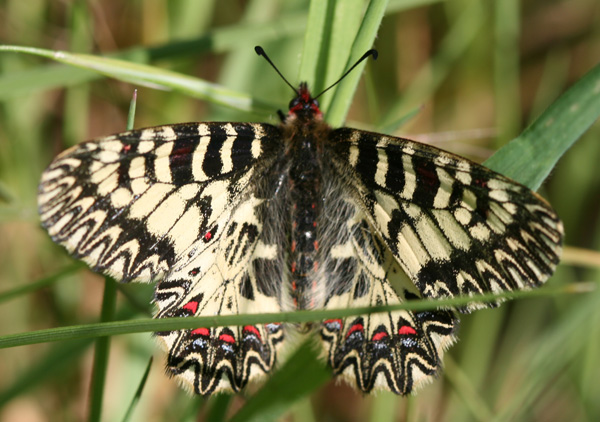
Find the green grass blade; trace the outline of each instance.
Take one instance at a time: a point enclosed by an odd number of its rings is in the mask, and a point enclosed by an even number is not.
[[[369,3],[359,30],[352,46],[346,66],[347,69],[360,57],[368,50],[372,48],[387,5],[387,0],[374,0]],[[347,75],[343,82],[336,89],[330,105],[327,109],[327,121],[334,127],[341,126],[344,122],[360,79],[366,62],[362,62],[354,71]]]
[[[326,63],[327,53],[326,48],[328,44],[325,39],[331,31],[330,24],[330,20],[326,19],[328,12],[333,6],[333,0],[324,0],[320,1],[311,1],[310,4],[307,22],[307,27],[305,32],[303,53],[298,78],[302,81],[308,82],[313,90],[318,90],[317,86],[322,86],[324,77],[318,75],[324,75],[326,70]]]
[[[221,422],[226,420],[226,415],[232,398],[232,394],[218,394],[211,402],[212,406],[211,406],[207,416],[207,421]]]
[[[128,115],[126,130],[132,130],[134,127],[135,113],[137,102],[137,90],[138,89],[134,90],[130,104]]]
[[[558,160],[564,153],[600,116],[600,65],[597,65],[558,99],[534,122],[518,137],[499,150],[483,164],[490,168],[516,180],[532,189],[537,190],[553,168]]]
[[[560,377],[565,375],[565,371],[581,358],[581,351],[588,343],[590,333],[598,314],[598,305],[600,301],[600,290],[578,301],[568,308],[568,312],[564,312],[562,320],[550,326],[546,333],[528,348],[526,353],[522,353],[517,356],[515,364],[520,368],[519,373],[523,380],[516,380],[521,387],[510,396],[510,398],[494,416],[492,421],[505,422],[517,420],[523,409],[534,409],[536,399],[543,394],[548,385],[560,382]]]
[[[438,50],[428,63],[424,65],[400,99],[388,110],[380,121],[379,125],[384,133],[390,133],[389,129],[393,127],[393,122],[406,113],[406,107],[412,108],[421,104],[433,95],[454,68],[458,60],[466,53],[468,48],[477,38],[486,21],[486,14],[481,0],[464,2],[464,9],[461,13],[459,18],[455,20],[452,27],[442,41]]]
[[[32,344],[81,338],[99,337],[113,335],[157,331],[169,331],[202,327],[206,328],[233,325],[248,325],[265,324],[275,321],[285,323],[299,323],[323,320],[333,318],[342,318],[364,314],[402,310],[421,311],[449,307],[460,307],[473,302],[495,301],[501,298],[506,299],[546,297],[577,293],[586,293],[596,288],[595,283],[579,283],[575,285],[569,285],[551,289],[547,288],[525,291],[504,292],[497,294],[489,294],[440,300],[412,300],[396,305],[323,310],[295,311],[279,313],[246,314],[180,318],[176,317],[156,319],[149,318],[124,321],[116,321],[54,328],[0,336],[0,349]]]
[[[153,47],[135,47],[106,56],[139,63],[147,63],[151,61],[170,59],[185,56],[195,56],[207,53],[223,53],[236,48],[239,44],[239,40],[250,37],[257,43],[283,39],[301,34],[306,24],[306,12],[298,13],[282,16],[269,25],[259,24],[233,25],[229,27],[218,28],[196,39],[173,42]],[[0,100],[22,97],[45,90],[74,85],[99,79],[101,75],[69,66],[46,65],[17,72],[0,75]],[[0,46],[0,50],[8,51],[8,46]]]
[[[143,374],[138,387],[132,399],[122,420],[124,422],[129,422],[134,411],[140,399],[150,371],[153,362],[153,358],[151,356]]]
[[[23,286],[3,292],[0,292],[0,303],[7,301],[52,285],[55,282],[70,274],[82,269],[86,267],[80,263],[75,263],[54,274]]]
[[[48,379],[60,376],[64,377],[73,370],[73,366],[91,343],[92,339],[81,339],[54,345],[45,354],[38,356],[36,360],[30,363],[26,370],[20,373],[18,378],[9,386],[0,391],[0,409],[10,401],[24,394],[31,389],[39,385]]]
[[[101,415],[109,353],[110,345],[110,336],[101,337],[96,340],[91,385],[89,415],[88,420],[91,422],[99,422]],[[101,313],[101,321],[106,322],[113,321],[116,307],[116,282],[107,277],[105,279],[104,292]]]
[[[127,82],[159,89],[171,89],[198,98],[208,100],[215,103],[242,111],[267,113],[275,109],[275,105],[255,99],[243,93],[237,92],[207,81],[178,73],[146,65],[105,57],[48,50],[35,48],[12,46],[0,46],[0,51],[11,51],[42,56],[60,62],[87,69]]]

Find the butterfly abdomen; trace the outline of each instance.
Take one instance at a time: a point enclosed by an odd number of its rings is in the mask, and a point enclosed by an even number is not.
[[[291,224],[288,261],[289,267],[290,292],[294,308],[299,309],[307,309],[314,308],[315,291],[318,287],[315,275],[320,264],[319,259],[319,236],[320,228],[318,222],[319,216],[322,210],[322,176],[319,158],[318,144],[313,136],[309,135],[314,133],[313,125],[305,125],[299,122],[294,122],[286,154],[290,164],[289,171],[289,196],[291,204]]]

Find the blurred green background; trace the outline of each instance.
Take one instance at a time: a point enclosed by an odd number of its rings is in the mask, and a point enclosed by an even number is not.
[[[271,113],[234,110],[176,92],[139,87],[31,56],[0,51],[0,335],[99,321],[105,280],[78,265],[39,228],[35,202],[39,174],[57,153],[76,142],[125,130],[132,89],[139,88],[135,127],[190,121],[224,120],[277,122],[276,106],[285,110],[292,93],[252,50],[260,43],[292,83],[298,82],[310,2],[302,0],[218,0],[84,1],[0,0],[0,43],[120,57],[197,77],[274,105]],[[418,139],[481,162],[519,133],[556,98],[600,61],[600,3],[596,0],[406,0],[389,2],[375,43],[380,59],[368,63],[347,119],[347,125]],[[319,421],[451,421],[486,420],[535,421],[600,421],[600,295],[593,293],[514,301],[499,308],[462,316],[460,341],[447,353],[443,375],[416,395],[404,399],[386,393],[365,397],[334,381],[313,387],[311,393],[289,399],[273,397],[271,405],[255,404],[254,420]],[[0,421],[74,421],[98,418],[89,409],[94,348],[92,339],[0,350]],[[223,421],[253,403],[251,395],[202,399],[189,396],[163,374],[164,355],[155,347],[149,333],[112,337],[101,406],[103,421],[122,420],[141,381],[150,356],[156,355],[143,392],[129,419],[134,421],[193,420]],[[541,190],[565,222],[567,248],[564,262],[547,284],[556,287],[586,281],[600,282],[600,206],[600,126],[596,123],[564,156]],[[152,315],[152,286],[118,286],[115,320]],[[330,43],[352,43],[364,1],[328,2],[336,17],[350,22],[346,32],[333,33]],[[316,83],[318,88],[336,79],[346,63],[321,63]]]

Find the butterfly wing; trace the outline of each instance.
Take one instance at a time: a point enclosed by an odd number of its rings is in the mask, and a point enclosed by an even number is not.
[[[342,128],[331,132],[332,158],[339,173],[347,178],[348,185],[353,187],[355,196],[368,215],[369,222],[381,237],[404,271],[425,297],[436,298],[525,289],[540,285],[551,275],[558,262],[562,244],[563,230],[562,224],[550,206],[539,196],[527,188],[499,174],[465,159],[429,146],[406,140],[358,130]],[[487,305],[472,303],[466,311]]]
[[[281,279],[279,245],[264,243],[262,219],[258,218],[265,201],[251,196],[238,205],[224,224],[222,231],[206,249],[190,251],[190,260],[183,265],[175,267],[163,281],[159,282],[156,291],[156,301],[159,307],[157,317],[225,315],[251,313],[280,312],[281,283],[273,282]],[[196,393],[206,395],[221,391],[239,391],[252,379],[256,379],[269,372],[275,363],[277,349],[283,338],[283,327],[279,324],[235,326],[210,328],[200,327],[194,329],[156,333],[168,352],[167,372]]]
[[[265,282],[265,267],[271,272],[266,280],[278,280],[273,273],[281,269],[276,248],[263,242],[261,218],[264,193],[252,179],[261,179],[261,169],[267,168],[277,160],[280,132],[271,125],[232,123],[189,123],[132,131],[80,144],[59,155],[43,174],[39,189],[38,203],[42,222],[54,241],[66,247],[71,254],[84,260],[94,269],[124,281],[148,281],[160,279],[156,292],[159,316],[219,315],[243,312],[279,311],[278,287]],[[226,327],[217,329],[182,330],[158,334],[169,353],[168,371],[202,395],[222,390],[239,390],[252,378],[270,369],[275,361],[275,347],[282,339],[282,327],[272,324],[267,326]],[[262,185],[269,186],[271,181],[265,180]]]
[[[433,379],[440,369],[443,352],[454,342],[454,334],[458,322],[451,311],[437,310],[419,312],[403,311],[387,312],[323,321],[321,328],[321,335],[329,364],[335,373],[363,392],[386,389],[399,394],[407,394]],[[347,198],[334,208],[338,218],[343,217],[337,228],[336,244],[331,246],[327,265],[328,287],[324,307],[334,309],[398,304],[422,296],[404,273],[386,245],[371,225],[360,205]]]

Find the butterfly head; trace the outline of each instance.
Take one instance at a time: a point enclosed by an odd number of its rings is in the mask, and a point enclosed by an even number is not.
[[[322,113],[319,107],[318,101],[312,97],[309,90],[306,82],[302,82],[299,87],[297,96],[290,101],[289,107],[288,118],[304,120],[321,119],[322,117]]]

